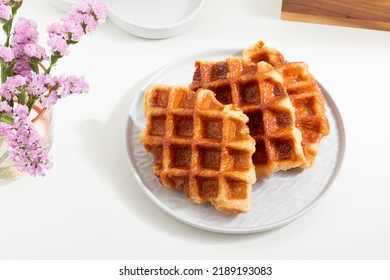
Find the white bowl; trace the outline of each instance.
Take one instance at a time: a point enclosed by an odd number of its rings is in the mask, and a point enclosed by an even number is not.
[[[191,28],[195,24],[204,5],[205,0],[104,0],[108,8],[108,16],[114,23],[122,29],[136,36],[153,39],[160,39],[175,36]],[[77,0],[50,0],[55,6],[65,11],[69,10],[71,6]]]

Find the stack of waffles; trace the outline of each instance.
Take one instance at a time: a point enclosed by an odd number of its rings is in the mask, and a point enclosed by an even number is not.
[[[311,167],[318,152],[320,140],[329,133],[329,126],[325,113],[324,98],[315,80],[304,62],[287,62],[278,50],[265,46],[261,41],[243,51],[243,58],[230,57],[223,61],[196,60],[192,83],[188,87],[180,86],[152,85],[147,88],[144,98],[144,112],[148,123],[141,133],[140,140],[146,150],[154,155],[153,171],[163,185],[172,189],[183,191],[188,198],[197,203],[211,202],[219,211],[227,213],[245,213],[251,208],[251,189],[257,178],[262,179],[269,178],[274,172],[298,167],[305,168]]]

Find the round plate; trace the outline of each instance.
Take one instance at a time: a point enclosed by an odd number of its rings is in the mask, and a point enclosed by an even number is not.
[[[137,36],[152,39],[160,39],[175,36],[185,31],[194,25],[204,5],[205,0],[144,0],[140,1],[120,0],[101,0],[107,4],[109,18],[118,26],[125,31]],[[67,12],[77,0],[49,0],[57,7]]]
[[[320,149],[313,167],[305,170],[297,169],[279,172],[273,175],[267,180],[259,180],[253,185],[252,200],[252,209],[246,214],[227,214],[221,213],[208,203],[200,205],[192,202],[184,197],[183,193],[171,190],[161,185],[158,180],[153,174],[153,156],[145,150],[139,141],[139,134],[145,126],[146,122],[143,112],[143,96],[146,86],[150,84],[159,83],[170,85],[187,85],[191,82],[194,69],[194,60],[199,59],[206,59],[223,60],[230,56],[240,56],[242,52],[235,49],[224,49],[201,52],[181,58],[171,63],[162,69],[148,81],[144,87],[138,89],[137,95],[130,108],[126,136],[129,158],[137,180],[141,188],[150,199],[166,212],[175,218],[190,225],[206,230],[217,232],[239,234],[259,232],[273,229],[287,224],[305,213],[318,203],[329,191],[340,169],[344,153],[345,137],[342,119],[336,105],[325,88],[321,87],[326,100],[326,113],[331,127],[330,134],[321,140]]]

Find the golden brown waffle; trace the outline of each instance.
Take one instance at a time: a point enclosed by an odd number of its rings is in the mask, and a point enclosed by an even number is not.
[[[257,177],[266,178],[276,171],[288,169],[302,165],[304,158],[301,143],[301,133],[295,126],[295,112],[283,84],[283,80],[279,73],[269,64],[265,62],[253,63],[239,58],[231,57],[223,61],[218,61],[199,60],[195,62],[195,71],[190,88],[194,90],[201,89],[209,89],[215,92],[217,99],[224,104],[233,104],[244,112],[249,118],[248,126],[250,130],[250,135],[256,140],[256,150],[252,158],[256,169]]]
[[[329,124],[325,114],[324,97],[314,77],[309,73],[307,64],[303,62],[286,62],[282,54],[277,50],[273,48],[265,46],[263,42],[261,40],[243,51],[243,58],[258,64],[259,61],[265,61],[273,65],[283,78],[286,89],[290,99],[295,109],[295,113],[296,127],[302,132],[302,143],[305,159],[301,167],[307,168],[312,166],[318,152],[321,138],[329,134]]]
[[[220,212],[237,213],[247,212],[251,206],[251,190],[256,178],[254,167],[251,158],[255,150],[255,142],[250,136],[246,123],[248,119],[243,113],[232,106],[223,105],[215,99],[214,93],[208,90],[202,90],[196,93],[185,87],[173,87],[162,85],[153,85],[146,90],[144,98],[144,108],[147,124],[140,136],[141,144],[154,155],[153,171],[162,184],[169,188],[182,191],[193,201],[197,203],[211,202]]]

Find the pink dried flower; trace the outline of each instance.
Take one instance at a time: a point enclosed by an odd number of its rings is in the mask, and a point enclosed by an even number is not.
[[[64,56],[68,54],[69,53],[68,49],[68,45],[66,41],[63,37],[63,36],[55,34],[51,34],[49,38],[47,43],[51,48],[51,52],[54,53]]]
[[[5,101],[1,101],[0,104],[0,115],[4,113],[10,113],[12,111],[12,107]]]
[[[41,61],[47,59],[48,59],[48,57],[44,48],[41,46],[37,44],[25,44],[23,50],[24,48],[24,52],[27,56],[28,57],[36,60],[37,61]]]
[[[89,91],[89,86],[85,81],[84,77],[68,76],[50,76],[50,71],[59,58],[67,54],[69,45],[77,43],[85,34],[90,34],[106,20],[106,6],[96,0],[87,0],[75,5],[72,11],[61,18],[61,22],[50,25],[47,30],[48,34],[48,45],[51,50],[50,64],[43,74],[39,74],[39,66],[41,61],[49,59],[44,48],[38,44],[39,36],[36,23],[30,19],[20,18],[12,29],[13,20],[17,11],[21,6],[23,0],[0,0],[0,22],[6,35],[4,46],[0,46],[0,65],[2,70],[0,92],[0,134],[7,139],[9,150],[9,155],[18,170],[29,173],[33,176],[44,175],[45,170],[50,169],[52,165],[51,159],[45,147],[44,139],[37,133],[29,115],[36,101],[40,102],[45,107],[53,106],[58,100],[73,94],[79,94]]]
[[[27,92],[31,95],[35,97],[39,97],[47,92],[48,90],[47,86],[48,84],[47,79],[48,81],[47,75],[43,74],[34,74],[36,73],[32,74],[29,85],[27,87]]]
[[[4,4],[0,4],[0,22],[4,22],[9,20],[11,16],[11,8],[8,6]]]
[[[89,91],[89,87],[88,83],[85,82],[85,78],[83,77],[77,77],[73,75],[63,78],[62,81],[63,89],[59,94],[61,98],[64,98],[72,94],[80,94],[85,93]]]
[[[1,85],[0,90],[0,96],[9,101],[21,93],[21,88],[25,86],[27,81],[25,77],[18,75],[17,76],[9,77],[7,78],[6,82]]]
[[[28,117],[28,107],[23,105],[17,104],[13,112],[13,124],[3,123],[0,127],[0,133],[4,135],[7,140],[8,144],[10,157],[13,161],[17,169],[22,172],[27,172],[32,176],[40,175],[43,176],[45,175],[44,171],[50,169],[53,165],[47,150],[45,148],[45,141],[37,132],[34,125]]]
[[[69,77],[61,76],[57,77],[48,75],[36,75],[31,82],[30,87],[33,87],[38,95],[37,96],[44,107],[49,107],[54,105],[58,100],[66,97],[73,94],[80,94],[85,93],[89,91],[89,85],[85,81],[85,77],[67,76]],[[47,89],[46,91],[43,89]]]
[[[37,29],[37,25],[35,21],[23,18],[22,19],[21,17],[15,25],[11,43],[13,47],[17,46],[18,45],[33,44],[37,44],[39,40],[39,33]]]
[[[77,42],[86,34],[90,34],[106,20],[106,5],[95,0],[88,0],[74,5],[73,10],[61,18],[62,23],[54,23],[48,27],[47,31],[49,36],[48,43],[53,54],[58,54],[61,56],[68,54],[68,45]]]
[[[7,63],[12,61],[15,58],[14,53],[12,48],[0,46],[0,61],[4,62],[2,63]]]
[[[14,73],[21,76],[28,78],[32,77],[31,76],[31,69],[29,61],[25,58],[18,58],[13,68]]]
[[[17,75],[21,75],[25,77],[31,77],[31,67],[30,62],[36,63],[48,58],[45,50],[42,46],[38,45],[39,37],[39,33],[37,29],[37,24],[33,21],[21,17],[14,27],[14,31],[11,43],[13,49],[14,55],[17,60],[14,67],[14,71]]]

